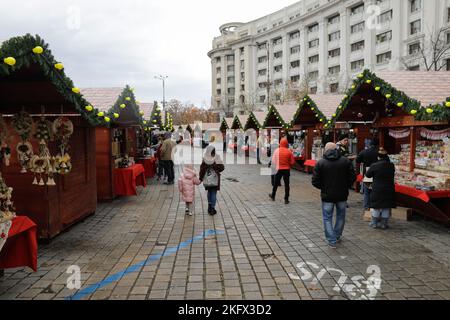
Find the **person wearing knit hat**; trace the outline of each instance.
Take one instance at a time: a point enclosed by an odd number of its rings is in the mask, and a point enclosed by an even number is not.
[[[355,156],[352,156],[349,151],[349,135],[347,134],[342,134],[339,136],[339,140],[336,145],[340,151],[342,156],[347,158],[351,160],[355,160]]]
[[[378,149],[378,157],[379,161],[372,165],[366,173],[366,177],[373,178],[372,189],[370,197],[370,204],[372,216],[372,221],[369,225],[373,228],[388,229],[388,222],[391,215],[391,209],[396,208],[395,177],[395,165],[391,162],[387,151],[383,148]]]
[[[336,144],[332,143],[326,143],[324,157],[315,165],[312,181],[313,186],[321,190],[322,208],[325,236],[331,248],[336,248],[337,243],[341,241],[345,225],[345,221],[347,202],[349,195],[349,189],[356,179],[356,175],[351,161],[345,157],[343,157],[338,149]],[[333,226],[333,215],[336,206],[336,221]]]

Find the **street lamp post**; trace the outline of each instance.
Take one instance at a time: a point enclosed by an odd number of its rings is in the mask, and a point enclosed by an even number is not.
[[[167,76],[160,75],[158,76],[153,77],[158,80],[161,80],[163,84],[163,111],[165,111],[165,80],[169,77]]]

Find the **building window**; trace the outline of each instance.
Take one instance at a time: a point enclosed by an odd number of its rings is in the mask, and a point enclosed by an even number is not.
[[[229,77],[228,76],[227,81],[229,84],[234,84],[235,80],[235,77]]]
[[[318,79],[319,73],[318,71],[311,71],[313,72],[309,72],[308,76],[310,80],[316,80]]]
[[[363,58],[362,60],[358,60],[358,61],[351,62],[351,70],[354,71],[358,71],[363,69],[364,67],[365,62]]]
[[[282,79],[278,79],[274,81],[274,85],[276,86],[280,86],[282,84],[283,80]]]
[[[296,68],[300,66],[300,60],[294,60],[296,61],[292,61],[290,65],[292,69],[293,68]]]
[[[332,32],[334,33],[329,34],[329,42],[336,41],[340,39],[341,38],[341,34],[340,31],[335,31],[337,32]]]
[[[282,38],[280,37],[278,38],[277,38],[273,40],[273,44],[274,46],[279,45],[283,44],[282,43]]]
[[[319,39],[316,39],[309,42],[309,48],[314,48],[319,46]]]
[[[385,32],[378,35],[377,36],[376,40],[377,44],[378,44],[393,40],[392,39],[392,31],[387,31],[389,32]]]
[[[221,61],[221,57],[216,57],[216,63],[220,63]]]
[[[258,58],[258,63],[263,63],[267,61],[267,56],[263,56]]]
[[[221,89],[217,89],[217,95],[221,95]]]
[[[275,72],[281,72],[283,68],[282,69],[282,65],[277,65],[279,66],[275,66],[274,69]]]
[[[340,66],[333,66],[335,67],[330,67],[328,71],[328,74],[331,75],[338,75],[340,72]]]
[[[298,31],[296,31],[289,34],[289,39],[292,40],[296,39],[300,37],[300,32]]]
[[[315,24],[308,26],[308,33],[310,33],[317,32],[319,29],[319,25],[320,24],[316,23]]]
[[[309,56],[308,60],[310,64],[318,63],[319,61],[319,55],[315,55],[310,57]]]
[[[229,105],[234,106],[235,102],[235,99],[229,99],[228,102]]]
[[[339,87],[339,83],[332,83],[334,84],[330,84],[330,92],[333,93],[339,92],[338,91]]]
[[[446,10],[448,11],[447,14],[447,22],[450,22],[450,7]]]
[[[339,14],[334,16],[333,16],[329,18],[328,19],[328,24],[330,25],[335,24],[340,22],[340,16]]]
[[[245,91],[245,85],[241,85],[241,91]]]
[[[216,81],[217,85],[220,85],[221,83],[221,78],[218,78]]]
[[[410,24],[410,35],[414,35],[421,32],[421,20],[417,20],[411,23]]]
[[[241,78],[240,76],[241,80],[241,81],[245,81],[245,73],[243,72],[241,72]]]
[[[216,69],[216,73],[219,73],[217,74],[221,73],[221,67],[217,67]]]
[[[274,53],[274,57],[275,59],[282,58],[283,54],[283,52],[281,51],[276,52]]]
[[[227,61],[230,62],[234,62],[235,60],[235,59],[234,55],[227,55]]]
[[[447,44],[450,44],[450,32],[448,33],[447,34]]]
[[[411,11],[409,12],[413,13],[419,11],[421,8],[421,0],[410,0]]]
[[[329,53],[329,58],[339,57],[340,55],[340,48],[336,48],[338,49],[330,50]]]
[[[410,45],[409,46],[409,55],[413,55],[419,53],[421,49],[421,47],[420,42],[416,42],[418,43],[414,43]]]
[[[266,97],[267,96],[263,95],[259,97],[259,101],[260,103],[264,103],[266,99]]]
[[[241,47],[240,49],[240,53],[242,56],[245,52],[245,47]]]
[[[391,21],[393,17],[393,11],[391,10],[389,11],[388,11],[380,15],[378,19],[379,21],[379,23],[385,23]]]
[[[267,83],[266,82],[262,82],[258,84],[259,88],[263,89],[267,87]]]
[[[416,65],[414,66],[408,67],[408,71],[420,71],[420,65]]]
[[[264,44],[259,44],[257,48],[259,49],[257,50],[261,50],[266,49],[266,43],[262,43]]]
[[[354,15],[361,14],[364,12],[364,4],[359,4],[361,5],[358,5],[350,9],[351,10],[350,15]]]
[[[290,52],[291,54],[295,54],[299,52],[300,52],[300,45],[296,45],[298,46],[295,46],[291,48],[290,47]]]
[[[300,76],[298,75],[294,76],[291,76],[291,82],[295,83],[299,82],[300,78]]]
[[[235,93],[235,88],[228,88],[227,91],[229,95],[234,95]]]
[[[364,40],[362,41],[361,41],[351,44],[351,51],[353,52],[357,51],[364,50],[365,44]]]
[[[391,60],[392,56],[392,55],[391,51],[385,53],[377,55],[377,63],[380,64],[387,63]]]
[[[317,92],[317,87],[311,87],[309,91],[310,91],[310,94],[316,94]]]
[[[234,65],[228,65],[227,68],[227,72],[233,72],[235,67]]]
[[[267,72],[267,69],[261,69],[263,70],[259,70],[258,73],[259,76],[265,76]]]
[[[351,27],[351,33],[353,34],[357,33],[362,32],[365,30],[365,22],[361,22],[361,23],[356,24],[352,26]]]

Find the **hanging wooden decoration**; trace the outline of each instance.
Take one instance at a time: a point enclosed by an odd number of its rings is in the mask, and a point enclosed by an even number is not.
[[[39,154],[32,157],[31,162],[31,170],[35,175],[34,179],[33,184],[43,186],[45,185],[50,186],[55,186],[56,184],[54,180],[54,174],[56,171],[54,164],[55,164],[55,159],[51,155],[48,147],[48,143],[53,137],[52,123],[48,121],[43,117],[36,123],[36,129],[34,137],[39,140]],[[47,176],[47,180],[48,181],[44,182],[44,176]],[[36,178],[39,177],[39,180]]]
[[[0,252],[8,237],[8,234],[12,224],[12,220],[14,219],[15,215],[15,210],[12,203],[11,198],[13,189],[7,186],[3,179],[0,172]]]
[[[2,115],[0,115],[0,160],[4,160],[5,165],[8,166],[10,165],[11,150],[8,143],[9,139],[9,134],[7,126],[5,121]]]
[[[55,158],[55,168],[57,173],[64,175],[70,173],[72,167],[70,155],[68,154],[69,148],[69,142],[70,138],[73,133],[74,129],[73,124],[67,117],[58,117],[53,123],[53,132],[57,141],[59,142],[59,152]]]
[[[12,121],[13,126],[16,131],[21,137],[22,141],[18,143],[16,148],[18,155],[18,160],[22,167],[21,173],[26,173],[30,166],[30,162],[33,155],[33,149],[31,144],[28,140],[30,136],[33,126],[33,121],[30,115],[24,111],[21,112],[13,116]]]
[[[427,139],[436,141],[443,140],[448,137],[450,137],[450,128],[449,128],[442,130],[432,130],[425,128],[421,128],[420,131],[420,133],[422,137]]]
[[[397,130],[390,129],[389,132],[389,136],[390,136],[396,139],[402,139],[410,136],[410,131],[409,129]]]

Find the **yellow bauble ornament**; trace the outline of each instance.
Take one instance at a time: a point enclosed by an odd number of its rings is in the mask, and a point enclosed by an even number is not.
[[[143,121],[143,124],[146,125],[147,123],[147,121]]]
[[[390,94],[386,94],[386,98],[388,99],[392,97],[392,95]]]
[[[85,110],[88,110],[86,111],[91,112],[93,109],[94,108],[90,105],[86,106],[85,105]]]
[[[37,46],[33,48],[32,51],[33,53],[38,54],[42,54],[44,50],[43,49],[41,46]]]
[[[348,99],[348,95],[344,95],[345,100],[347,97]]]
[[[153,123],[156,123],[158,121],[154,120],[153,119]]]
[[[367,84],[371,84],[372,83],[372,79],[371,81],[370,79],[366,81]]]
[[[446,105],[445,103],[446,107],[450,107],[450,101],[448,101],[447,103],[446,101]]]
[[[115,113],[113,114],[114,118],[117,118],[115,119],[119,118],[119,114],[118,113]]]
[[[144,116],[142,115],[146,114],[142,111],[141,110],[140,115]]]
[[[354,89],[357,87],[354,85],[352,85],[351,88]]]
[[[4,58],[4,63],[10,66],[14,66],[16,63],[16,59],[12,57],[6,57],[8,58]]]
[[[337,116],[338,115],[334,114],[332,116],[333,118]]]
[[[338,109],[341,110],[342,108],[342,106],[339,106]]]
[[[125,99],[126,101],[130,101],[132,99],[130,97],[126,97]]]
[[[121,108],[123,109],[127,106],[125,104],[121,104],[120,107]]]
[[[58,70],[63,70],[64,69],[64,65],[61,63],[57,63],[53,66]]]
[[[403,107],[404,103],[402,102],[398,102],[400,103],[397,103],[398,108],[399,107]]]
[[[376,87],[375,89],[376,91],[380,91],[382,89],[380,87]]]
[[[97,114],[99,117],[103,117],[104,116],[104,112],[100,112]]]
[[[433,109],[429,108],[427,108],[426,111],[428,114],[431,114],[435,111]]]
[[[110,118],[108,117],[104,117],[104,119],[106,122],[110,122]]]
[[[72,92],[77,94],[80,93],[80,89],[76,87],[74,87],[73,89],[72,87]]]
[[[416,115],[417,114],[417,110],[411,110],[410,114],[411,112],[411,115]]]
[[[359,78],[363,78],[365,76],[363,74],[359,74],[358,77]]]

